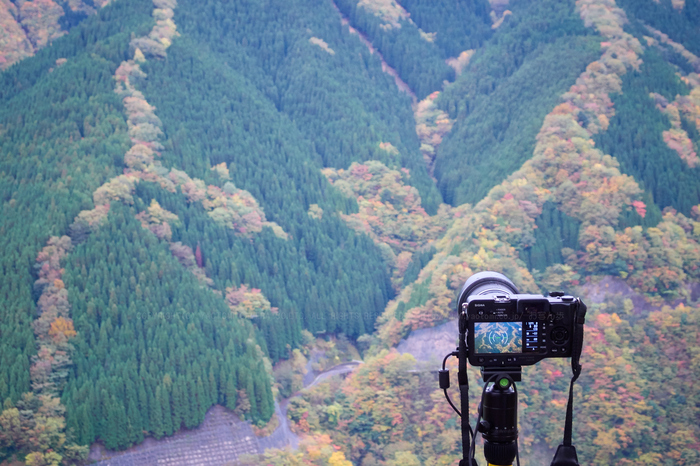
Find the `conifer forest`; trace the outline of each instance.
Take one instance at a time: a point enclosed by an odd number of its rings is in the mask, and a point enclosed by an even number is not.
[[[573,436],[581,464],[607,466],[700,466],[700,0],[0,0],[0,466],[106,465],[105,457],[165,443],[184,432],[195,432],[219,408],[262,438],[285,428],[294,443],[251,451],[215,464],[298,466],[457,466],[462,456],[460,422],[436,383],[439,360],[429,369],[406,343],[455,321],[458,293],[469,276],[486,269],[503,273],[525,293],[566,292],[588,304],[580,380],[576,384]],[[519,455],[522,466],[548,465],[562,437],[571,371],[569,360],[552,358],[524,368],[519,390]],[[469,367],[472,425],[483,384],[478,368]],[[458,400],[456,359],[451,359],[452,399]],[[455,334],[434,346],[454,348],[459,335]]]

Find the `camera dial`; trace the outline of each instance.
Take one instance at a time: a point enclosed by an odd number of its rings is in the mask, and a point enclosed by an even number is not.
[[[569,337],[569,333],[567,329],[563,327],[557,327],[552,330],[551,334],[551,338],[553,343],[558,345],[562,345],[567,342]]]

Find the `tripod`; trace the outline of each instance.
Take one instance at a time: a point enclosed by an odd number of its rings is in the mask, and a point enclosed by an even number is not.
[[[521,366],[512,367],[482,367],[482,376],[485,383],[479,408],[476,428],[484,439],[484,454],[489,466],[512,466],[515,458],[519,466],[517,415],[517,390],[515,382],[521,382]],[[439,374],[440,387],[444,390],[447,400],[461,418],[463,458],[460,462],[460,466],[478,466],[474,459],[475,435],[469,423],[469,390],[467,372],[468,349],[466,344],[467,318],[465,313],[460,313],[459,326],[459,344],[458,351],[448,354],[443,361],[443,366]],[[573,376],[571,382],[565,423],[564,442],[559,446],[550,466],[579,466],[575,447],[571,444],[573,401],[573,385],[580,373],[581,368],[577,356],[572,358]],[[459,361],[458,378],[459,382],[461,413],[454,405],[446,392],[450,385],[449,378],[449,371],[445,369],[446,360],[451,356],[457,356]]]

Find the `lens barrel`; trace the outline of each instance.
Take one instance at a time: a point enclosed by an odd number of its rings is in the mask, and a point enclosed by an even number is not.
[[[470,295],[498,295],[502,294],[507,295],[518,294],[518,290],[514,283],[504,275],[498,272],[484,271],[472,275],[464,284],[459,296],[457,311],[461,312],[462,305]]]

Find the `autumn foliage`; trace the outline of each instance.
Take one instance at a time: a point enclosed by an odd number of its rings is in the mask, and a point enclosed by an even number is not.
[[[421,152],[432,176],[437,147],[441,144],[443,138],[452,128],[454,121],[450,120],[446,112],[439,109],[435,102],[439,95],[439,92],[434,92],[423,100],[416,104],[414,112],[416,123],[416,132],[421,141]],[[462,70],[471,55],[465,52],[466,54],[460,55],[460,59],[454,67],[458,70]]]
[[[32,357],[31,375],[32,391],[23,394],[16,407],[7,401],[0,415],[0,448],[17,451],[26,455],[27,465],[57,465],[64,461],[67,465],[81,460],[87,456],[87,447],[76,445],[66,437],[64,413],[65,409],[59,398],[72,363],[70,354],[74,348],[69,341],[77,335],[70,317],[70,305],[68,301],[68,293],[61,278],[63,273],[62,263],[73,246],[69,237],[52,237],[38,255],[35,266],[39,276],[34,287],[41,292],[38,302],[39,315],[33,325],[38,344],[37,354]]]
[[[652,463],[690,465],[697,463],[700,432],[694,420],[697,410],[688,408],[688,401],[698,397],[693,381],[699,361],[693,349],[700,340],[699,312],[697,308],[681,305],[654,310],[641,320],[629,318],[637,312],[629,299],[598,305],[590,303],[583,357],[584,371],[575,389],[576,407],[574,433],[580,458],[587,458],[590,464],[618,464],[631,465]],[[347,458],[358,464],[396,465],[401,464],[456,464],[461,454],[459,419],[446,402],[433,377],[412,371],[414,359],[391,350],[373,355],[345,379],[331,379],[290,400],[289,415],[293,428],[308,443],[327,433]],[[539,466],[542,455],[550,457],[561,440],[571,369],[568,359],[548,359],[525,369],[519,389],[520,455],[523,466]],[[475,413],[481,379],[477,370],[470,368],[471,412]],[[320,464],[312,451],[302,447],[288,464]],[[281,464],[282,458],[292,458],[291,453],[270,451],[265,458],[272,464]],[[448,364],[454,378],[456,367]]]
[[[442,205],[437,214],[431,217],[423,209],[418,191],[405,183],[409,176],[408,169],[394,170],[377,161],[368,161],[363,164],[353,163],[348,170],[327,168],[322,171],[330,182],[345,195],[356,199],[359,207],[359,212],[354,214],[341,214],[341,218],[352,228],[369,236],[380,246],[383,256],[393,273],[393,280],[396,287],[400,283],[411,256],[420,248],[428,246],[443,234],[451,219],[451,209],[446,205]]]
[[[49,45],[56,39],[66,34],[60,23],[64,17],[66,11],[79,14],[89,15],[97,13],[95,7],[104,7],[110,0],[104,0],[86,3],[82,0],[37,0],[13,2],[8,0],[0,3],[0,71],[27,57],[31,56],[41,49]],[[59,67],[60,62],[56,62]]]
[[[168,98],[150,100],[154,81],[172,79],[179,86],[195,75],[187,71],[193,37],[205,41],[205,30],[189,36],[177,53],[168,52],[180,34],[174,20],[175,0],[154,0],[152,20],[140,33],[122,32],[119,48],[102,40],[90,58],[108,61],[107,49],[117,62],[108,66],[106,81],[113,71],[114,94],[109,97],[124,106],[124,119],[109,124],[123,141],[116,152],[105,145],[109,157],[123,155],[123,173],[105,172],[88,195],[74,196],[68,168],[50,180],[48,195],[65,191],[77,199],[69,212],[77,214],[65,237],[52,236],[36,257],[35,295],[28,293],[20,317],[30,316],[37,348],[26,350],[1,384],[22,386],[15,374],[28,373],[21,398],[12,394],[0,414],[0,449],[26,456],[27,465],[75,463],[85,452],[71,443],[74,429],[87,443],[99,438],[121,448],[142,440],[145,431],[158,437],[195,425],[214,402],[263,423],[273,411],[265,353],[276,359],[291,355],[278,372],[281,393],[297,393],[309,362],[295,346],[304,338],[303,326],[320,334],[340,329],[360,334],[373,331],[375,311],[386,305],[374,334],[360,337],[367,344],[366,363],[344,379],[323,383],[288,402],[293,430],[303,437],[298,451],[270,452],[241,464],[365,466],[446,465],[458,462],[461,447],[457,418],[445,403],[431,376],[413,372],[413,358],[390,349],[412,331],[442,323],[454,316],[454,298],[467,277],[486,268],[507,274],[524,293],[589,286],[603,275],[617,277],[646,307],[635,309],[628,299],[590,305],[584,372],[578,391],[577,436],[581,455],[593,464],[698,464],[698,306],[686,304],[697,297],[692,284],[700,278],[700,205],[680,212],[647,204],[644,189],[594,137],[616,125],[614,96],[623,90],[623,76],[637,73],[645,56],[640,31],[646,46],[673,52],[697,68],[698,57],[654,28],[628,27],[625,13],[612,0],[575,1],[576,13],[596,35],[580,36],[589,45],[600,36],[600,56],[572,73],[581,73],[532,134],[533,157],[473,205],[443,206],[432,217],[414,186],[437,193],[427,174],[415,170],[411,156],[422,155],[431,173],[439,147],[468,110],[440,99],[458,86],[448,83],[437,93],[433,84],[413,103],[414,121],[402,121],[405,133],[379,120],[346,139],[304,119],[323,107],[336,111],[317,62],[300,66],[308,75],[289,74],[288,82],[269,72],[276,59],[268,60],[265,37],[251,29],[243,41],[228,23],[218,28],[232,33],[217,52],[202,61],[208,69],[240,78],[240,86],[255,96],[249,102],[240,93],[220,99],[244,110],[222,110],[193,91],[177,100],[177,108],[220,111],[223,126],[211,123],[212,150],[205,143],[182,158],[187,171],[165,165],[196,126],[173,117]],[[547,360],[529,369],[521,386],[522,457],[545,453],[559,442],[569,373],[567,362]],[[0,1],[0,70],[27,56],[64,33],[59,26],[62,0]],[[700,79],[697,73],[677,71],[688,96],[644,92],[670,125],[661,138],[690,169],[697,166],[696,130],[700,131]],[[398,50],[409,31],[431,52],[443,33],[416,31],[408,0],[336,0],[337,8],[379,25],[362,37],[373,53],[392,43]],[[576,224],[575,244],[560,251],[563,263],[528,270],[523,253],[541,243],[542,215],[553,211]],[[290,51],[323,57],[322,65],[348,60],[334,69],[350,68],[351,47],[337,39],[355,28],[306,29]],[[369,288],[354,290],[352,274],[367,277],[383,267],[381,261],[348,272],[352,260],[334,261],[359,245],[376,253],[391,272],[394,295],[383,272]],[[491,0],[494,34],[507,34],[511,25],[524,19],[505,0]],[[115,340],[140,342],[124,374],[106,371],[111,356],[126,347]],[[285,43],[273,52],[291,63],[279,66],[278,76],[301,64],[287,51],[287,31],[268,44]],[[478,62],[480,50],[464,52],[449,64],[465,74]],[[244,140],[241,158],[215,137],[216,127]],[[231,48],[249,53],[251,69],[240,70],[224,59]],[[387,63],[361,53],[361,70],[375,79]],[[40,135],[28,135],[15,156],[32,160]],[[199,316],[195,302],[224,306],[218,321]],[[70,130],[70,139],[83,140],[94,122],[90,116]],[[307,108],[296,103],[299,81],[313,82],[313,93],[298,99],[314,101]],[[77,60],[51,57],[54,76],[70,71]],[[360,114],[359,99],[339,107],[339,120]],[[368,115],[384,103],[374,89],[366,95]],[[314,178],[322,162],[307,162],[305,150],[318,155],[324,165],[326,180]],[[277,178],[263,155],[294,174]],[[104,248],[104,260],[83,244],[65,266],[74,245],[88,241],[89,248]],[[2,209],[15,209],[15,188],[8,189]],[[171,212],[142,193],[160,191]],[[193,341],[206,356],[189,367]],[[651,227],[635,226],[628,219],[662,219]],[[252,188],[250,183],[279,184],[278,191]],[[275,204],[299,195],[286,213]],[[61,214],[53,205],[46,217],[56,225]],[[69,0],[72,11],[88,11],[81,0]],[[281,317],[269,301],[291,306]],[[671,2],[678,12],[694,7],[680,0]],[[292,129],[276,140],[270,128]],[[143,346],[155,333],[161,348]],[[14,174],[6,178],[21,187],[27,181]],[[230,4],[243,17],[249,4]],[[246,352],[246,363],[233,362],[239,350]],[[356,162],[373,153],[384,161]],[[227,341],[234,325],[246,331]],[[134,272],[120,283],[120,268]],[[70,428],[66,429],[62,402],[66,403]],[[112,221],[126,212],[131,223]],[[163,327],[171,303],[174,317]],[[439,88],[442,72],[431,70]],[[260,50],[243,42],[260,40]],[[265,88],[253,80],[265,75]],[[115,236],[101,236],[110,227]],[[445,66],[444,57],[430,56]]]
[[[423,464],[452,464],[458,459],[460,435],[451,410],[444,400],[444,395],[435,385],[432,377],[410,372],[415,362],[412,356],[399,354],[395,350],[390,352],[385,351],[369,359],[344,380],[335,379],[324,383],[304,393],[301,398],[291,399],[289,410],[289,416],[293,423],[293,428],[312,439],[324,432],[332,432],[332,439],[354,464],[416,465]],[[304,452],[303,458],[312,461],[304,464],[321,464],[314,461],[311,452]]]
[[[690,96],[677,96],[676,101],[670,103],[662,96],[653,92],[649,95],[657,104],[657,108],[662,112],[667,115],[672,126],[671,129],[663,132],[663,138],[669,148],[677,152],[680,158],[684,160],[691,169],[696,166],[698,162],[698,157],[694,145],[687,132],[682,128],[681,115],[681,110],[683,110],[683,116],[696,125],[700,120],[700,110],[697,110],[700,99],[700,79],[692,80],[688,79],[689,84],[697,82],[697,85]]]
[[[242,285],[238,288],[230,287],[226,289],[226,294],[225,298],[228,305],[234,314],[247,318],[259,317],[265,313],[276,312],[277,308],[271,308],[270,303],[261,292],[261,290],[253,288],[249,289],[246,285]]]
[[[356,198],[360,207],[360,213],[342,216],[346,222],[355,229],[366,233],[378,243],[388,245],[395,254],[404,251],[414,251],[418,247],[437,239],[444,230],[448,215],[444,212],[435,218],[428,216],[422,206],[420,197],[416,189],[405,184],[404,180],[408,177],[408,173],[390,169],[380,162],[370,161],[363,164],[353,163],[348,170],[324,169],[324,173],[331,183],[347,196]]]
[[[30,56],[33,52],[33,47],[26,34],[19,23],[18,18],[19,11],[13,3],[9,2],[0,2],[0,28],[4,33],[4,39],[0,45],[0,70],[8,67],[25,57]]]
[[[686,465],[695,464],[699,459],[697,446],[700,439],[700,433],[691,419],[698,414],[683,401],[698,398],[692,380],[698,361],[692,349],[698,344],[698,308],[681,305],[674,308],[666,306],[636,323],[629,318],[634,306],[628,301],[594,306],[586,324],[585,348],[582,357],[584,368],[576,393],[577,407],[575,433],[580,457],[588,457],[591,464],[668,464]],[[526,449],[534,447],[538,440],[544,439],[552,446],[559,441],[566,403],[567,388],[571,370],[566,361],[545,360],[527,371],[528,384],[521,389],[522,419],[527,418],[531,427],[523,440]]]
[[[76,336],[77,334],[74,329],[72,321],[68,319],[62,317],[58,317],[51,325],[48,333],[54,342],[55,343],[63,343],[67,341],[71,338]]]
[[[580,254],[568,256],[568,266],[575,270],[583,269],[590,273],[611,273],[620,251],[612,245],[619,234],[620,241],[635,242],[629,238],[636,230],[615,232],[621,213],[633,209],[642,216],[645,212],[641,189],[633,179],[621,173],[617,161],[594,147],[591,135],[607,128],[607,119],[615,113],[609,93],[620,92],[621,75],[640,66],[641,44],[623,29],[625,15],[612,2],[580,1],[576,4],[586,25],[596,28],[605,39],[600,60],[590,64],[567,93],[562,96],[563,102],[546,117],[538,135],[533,157],[475,206],[461,206],[455,210],[453,222],[437,245],[439,251],[421,274],[418,281],[402,291],[397,300],[390,303],[380,321],[379,338],[390,345],[396,343],[408,330],[431,325],[446,318],[454,295],[466,278],[475,271],[488,269],[504,272],[523,290],[536,291],[535,282],[518,257],[518,251],[533,245],[535,224],[545,202],[553,202],[561,211],[580,222]],[[633,287],[646,292],[679,290],[686,274],[693,274],[696,240],[684,234],[682,241],[673,244],[688,250],[683,253],[690,260],[677,262],[679,268],[673,271],[650,267],[646,259],[634,264],[632,259],[619,269]],[[674,214],[665,220],[666,231],[679,231],[670,224],[688,222]],[[643,234],[639,228],[637,238],[657,234],[654,228]],[[642,246],[634,250],[648,250]]]
[[[153,199],[148,209],[136,215],[136,217],[141,223],[143,227],[156,235],[159,239],[170,240],[172,236],[172,231],[169,224],[173,222],[178,222],[178,216],[161,207],[159,203],[154,199]]]

